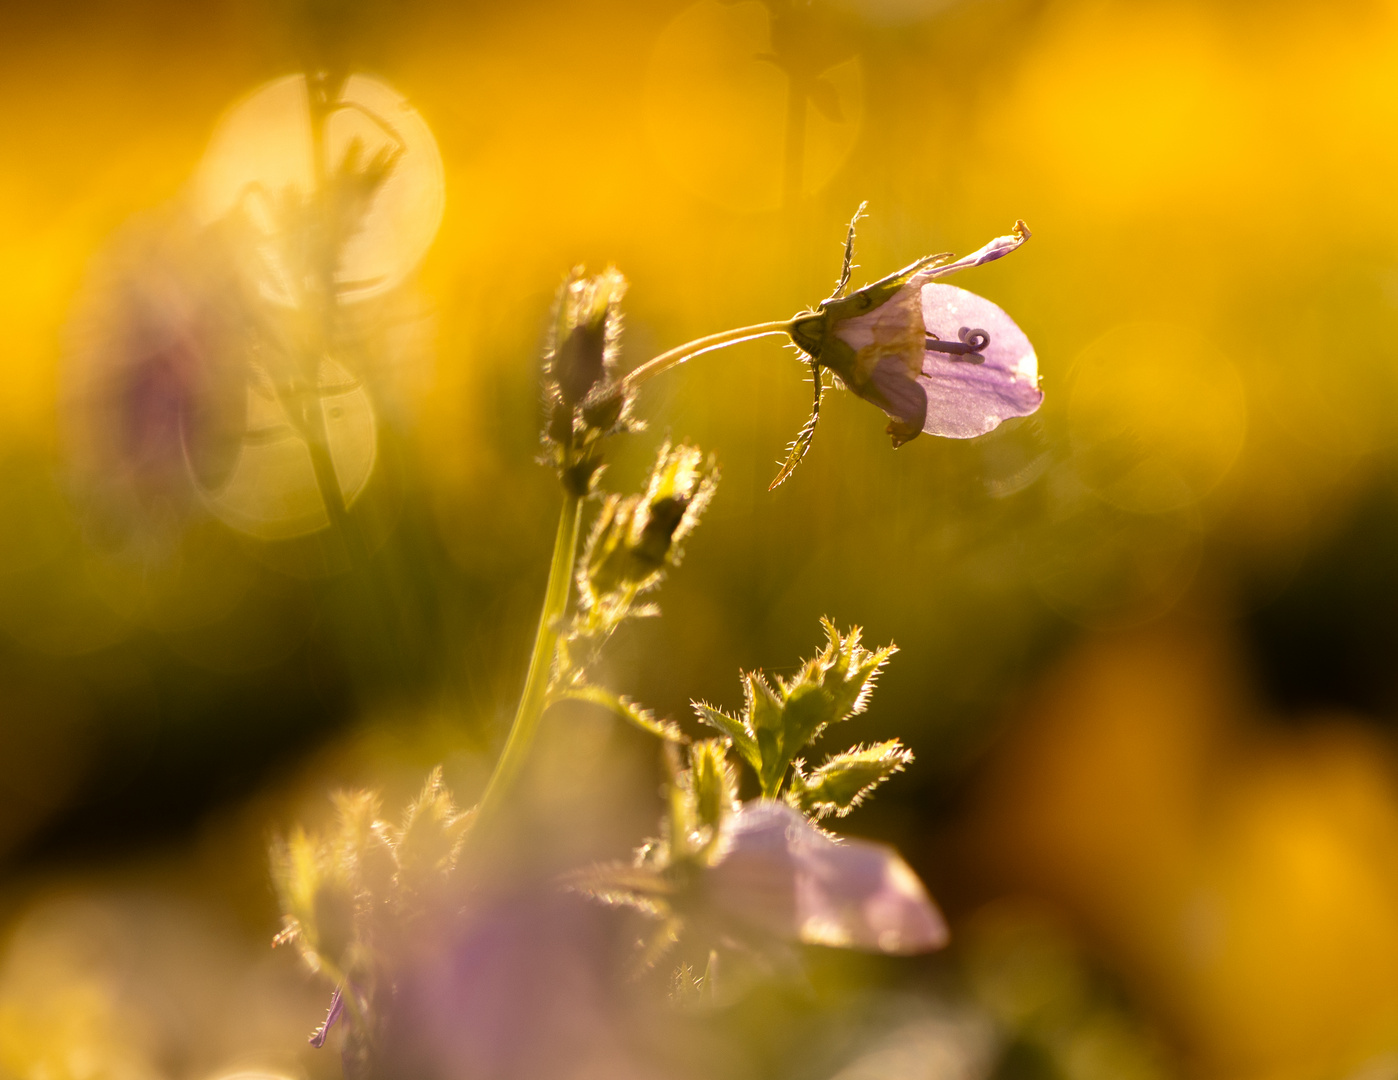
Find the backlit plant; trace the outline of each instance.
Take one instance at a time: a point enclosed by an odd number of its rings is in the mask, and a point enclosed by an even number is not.
[[[565,931],[593,900],[639,912],[646,928],[620,966],[641,987],[656,973],[679,1003],[729,998],[757,977],[791,963],[801,944],[909,955],[941,947],[946,925],[916,875],[892,848],[826,832],[913,760],[899,739],[849,747],[835,738],[844,722],[863,711],[895,646],[866,647],[859,630],[824,620],[825,645],[787,678],[743,672],[741,707],[693,706],[707,737],[692,734],[597,680],[597,662],[619,625],[657,613],[651,597],[680,559],[719,482],[715,458],[686,443],[662,442],[643,491],[608,493],[600,483],[610,441],[639,430],[635,401],[650,378],[708,351],[768,334],[788,337],[815,375],[814,413],[792,444],[773,486],[789,477],[811,446],[826,376],[884,411],[895,447],[923,433],[968,439],[1038,408],[1037,358],[1024,335],[997,306],[937,279],[1009,254],[1030,235],[1022,224],[966,258],[932,255],[861,289],[850,288],[855,223],[851,221],[840,279],[831,297],[793,318],[725,331],[674,348],[624,374],[618,369],[624,278],[613,268],[591,277],[576,269],[560,287],[543,366],[543,457],[559,477],[562,503],[545,594],[524,688],[502,751],[476,805],[458,808],[436,772],[395,824],[370,792],[338,796],[335,829],[319,837],[297,829],[273,848],[273,869],[285,917],[279,942],[294,943],[333,994],[327,1018],[311,1037],[318,1047],[339,1024],[348,1076],[576,1074],[604,1062],[612,1075],[667,1075],[622,1034],[628,1029],[592,955]],[[547,709],[565,701],[591,702],[657,739],[667,776],[660,826],[630,860],[578,867],[502,907],[482,894],[480,854],[514,798]],[[540,1043],[554,1037],[547,1002],[564,991],[591,1020],[564,1057],[541,1057]],[[482,1001],[506,1002],[519,979],[527,1014],[478,1019]],[[757,797],[740,799],[744,768]]]

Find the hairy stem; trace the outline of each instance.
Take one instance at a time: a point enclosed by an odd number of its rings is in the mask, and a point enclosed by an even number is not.
[[[790,320],[783,320],[756,324],[702,337],[686,343],[659,355],[636,368],[626,375],[623,381],[627,388],[633,388],[650,377],[659,374],[701,354],[764,336],[789,333]]]
[[[547,692],[560,634],[560,624],[565,614],[573,577],[582,508],[581,497],[566,492],[557,531],[547,587],[523,693],[503,750],[477,807],[473,831],[497,811],[501,802],[517,779],[526,760],[547,703]]]

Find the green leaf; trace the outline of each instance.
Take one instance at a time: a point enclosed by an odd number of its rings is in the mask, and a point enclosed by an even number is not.
[[[744,675],[745,705],[745,718],[748,728],[755,734],[763,731],[780,732],[784,727],[782,715],[783,705],[782,698],[767,682],[761,672],[749,672]]]
[[[842,818],[862,802],[874,788],[909,764],[914,756],[896,739],[863,747],[857,747],[829,758],[819,767],[806,776],[799,765],[794,772],[787,794],[787,802],[809,816],[821,818],[831,814]]]
[[[824,686],[814,682],[805,682],[794,685],[788,693],[783,713],[783,748],[790,760],[832,721],[839,719],[838,706]]]
[[[706,739],[692,745],[690,751],[689,785],[694,807],[693,816],[697,825],[709,829],[715,836],[724,819],[737,807],[737,778],[726,756],[728,739]]]
[[[667,898],[674,890],[662,875],[650,869],[620,862],[598,864],[566,874],[561,880],[563,887],[609,905],[627,906],[653,917],[665,917],[671,909]]]
[[[441,767],[432,770],[419,797],[408,808],[394,846],[399,868],[399,884],[411,894],[439,883],[454,867],[464,836],[472,817],[470,812],[460,813],[443,783]]]
[[[841,722],[864,711],[880,671],[897,649],[893,644],[874,650],[865,649],[861,644],[862,630],[856,626],[843,635],[828,618],[822,618],[822,624],[827,636],[827,645],[820,655],[807,663],[790,688],[798,681],[816,681],[829,693],[832,704],[831,722]],[[811,737],[819,735],[819,728]]]
[[[553,696],[554,701],[582,701],[607,709],[625,721],[665,741],[684,744],[687,740],[677,725],[668,720],[658,720],[652,712],[630,699],[602,688],[586,684],[580,684],[557,690]]]
[[[788,448],[787,456],[781,465],[778,473],[769,486],[768,491],[773,490],[789,478],[807,454],[813,440],[813,435],[819,420],[823,386],[823,377],[818,363],[812,360],[810,364],[814,388],[814,402],[811,416],[799,431]]]
[[[721,710],[702,702],[693,702],[692,705],[701,721],[719,731],[731,739],[736,750],[754,769],[760,768],[760,761],[755,740],[743,721],[728,715]]]
[[[831,724],[840,722],[864,710],[880,670],[897,648],[891,644],[872,651],[861,646],[861,630],[856,626],[844,635],[827,619],[822,620],[828,643],[819,655],[805,662],[795,676],[772,685],[760,672],[742,672],[745,700],[742,716],[736,719],[712,707],[695,703],[695,708],[703,720],[731,738],[741,757],[755,770],[763,797],[777,797],[793,759]]]

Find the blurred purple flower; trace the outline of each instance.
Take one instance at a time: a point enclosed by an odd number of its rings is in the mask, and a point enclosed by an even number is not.
[[[887,429],[896,447],[924,432],[954,438],[971,438],[988,432],[1008,418],[1032,414],[1042,402],[1035,352],[1024,334],[1001,308],[967,291],[934,280],[999,258],[1017,249],[1031,234],[1021,221],[1013,232],[956,261],[944,262],[949,256],[928,256],[875,283],[843,296],[841,292],[792,324],[792,336],[797,345],[821,365],[831,370],[852,392],[884,410],[891,419]]]
[[[143,219],[125,230],[96,264],[75,314],[65,392],[65,409],[76,462],[82,475],[118,499],[146,511],[153,505],[184,506],[195,500],[190,476],[206,486],[219,484],[234,461],[245,426],[247,318],[217,235],[196,227],[178,212]]]
[[[688,928],[707,941],[747,953],[777,952],[773,946],[801,943],[906,955],[932,951],[946,944],[948,932],[941,915],[914,872],[892,848],[867,841],[837,838],[812,825],[801,813],[783,802],[761,800],[742,804],[727,815],[714,838],[679,854],[661,841],[643,848],[635,865],[606,864],[572,876],[570,886],[605,903],[630,906],[661,922],[661,929],[648,946],[651,963]]]
[[[615,939],[617,926],[575,898],[547,890],[498,899],[465,914],[458,922],[421,937],[419,949],[396,969],[390,1017],[386,1018],[381,1060],[397,1075],[463,1080],[497,1080],[607,1076],[621,1080],[649,1080],[660,1075],[649,1062],[646,1033],[617,960],[626,954]]]
[[[714,913],[781,940],[909,955],[938,949],[947,942],[947,925],[914,872],[892,847],[860,840],[838,839],[812,825],[804,816],[784,803],[763,800],[742,805],[727,822],[713,864],[705,876],[704,895]]]

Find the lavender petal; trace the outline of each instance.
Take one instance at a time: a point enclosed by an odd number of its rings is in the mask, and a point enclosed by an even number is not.
[[[897,356],[886,356],[879,359],[872,370],[869,384],[862,395],[882,409],[891,417],[887,431],[893,438],[895,447],[914,437],[924,429],[928,410],[928,402],[925,389],[908,371],[901,358]]]
[[[951,285],[932,283],[922,286],[923,319],[928,334],[942,340],[957,342],[962,328],[986,330],[990,342],[979,354],[979,362],[932,350],[925,351],[919,382],[927,393],[928,407],[923,431],[951,438],[971,438],[987,433],[1008,418],[1033,414],[1044,398],[1038,386],[1037,358],[1026,336],[1002,309],[977,295]]]
[[[1014,251],[1031,237],[1031,233],[1023,221],[1017,221],[1011,234],[995,238],[978,250],[950,263],[933,267],[918,274],[919,281],[928,281],[983,264],[1000,258]]]
[[[710,872],[711,895],[721,908],[757,928],[789,940],[889,953],[915,953],[933,950],[945,944],[948,934],[943,920],[915,874],[891,847],[858,840],[836,841],[810,824],[801,814],[781,802],[746,803],[731,820],[726,853]]]

